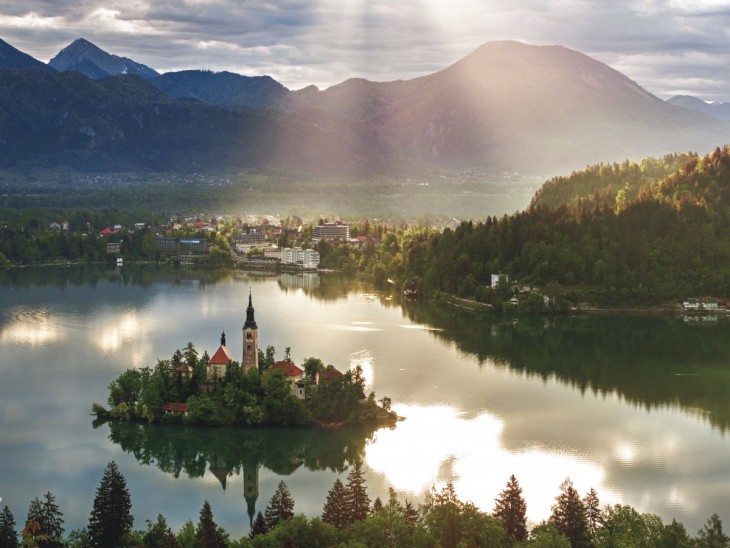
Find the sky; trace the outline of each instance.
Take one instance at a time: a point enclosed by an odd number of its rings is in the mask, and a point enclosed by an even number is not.
[[[274,2],[263,0],[0,0],[0,38],[44,62],[78,37],[83,37],[110,53],[129,58],[163,72],[190,69],[226,70],[246,75],[269,75],[292,90],[313,84],[323,89],[355,76],[376,81],[404,80],[436,72],[461,59],[485,42],[509,39],[537,45],[557,44],[578,50],[615,68],[664,100],[678,94],[694,95],[708,101],[730,101],[730,0],[403,0],[283,0]]]

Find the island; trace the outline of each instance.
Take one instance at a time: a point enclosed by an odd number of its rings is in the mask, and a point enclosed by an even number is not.
[[[211,357],[206,352],[200,357],[192,342],[174,353],[170,360],[159,360],[153,368],[127,369],[109,385],[108,409],[98,403],[93,404],[92,411],[99,420],[142,421],[189,425],[280,426],[307,426],[335,427],[346,425],[393,426],[400,417],[391,409],[391,400],[387,396],[377,400],[374,393],[365,394],[365,379],[359,366],[344,373],[314,357],[307,358],[299,368],[291,359],[289,347],[282,361],[275,361],[275,348],[268,346],[265,353],[258,348],[258,327],[255,320],[252,296],[250,291],[242,333],[242,358],[240,363],[235,360],[232,351],[226,344],[225,332],[221,334],[220,346]]]

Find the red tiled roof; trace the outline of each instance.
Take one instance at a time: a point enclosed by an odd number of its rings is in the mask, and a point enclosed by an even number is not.
[[[328,384],[334,380],[343,376],[343,374],[339,371],[334,369],[328,370],[326,370],[319,372],[318,380],[318,384]]]
[[[231,361],[235,361],[233,356],[226,346],[220,346],[213,356],[210,358],[209,363],[213,365],[227,365]]]
[[[168,412],[184,412],[182,413],[188,412],[188,406],[184,403],[178,403],[168,402],[163,405],[163,411]]]
[[[108,227],[106,227],[99,233],[102,235],[108,235],[116,233]]]
[[[303,370],[297,366],[290,360],[283,360],[276,363],[269,368],[269,372],[270,371],[282,370],[286,377],[295,377],[299,376],[303,374]]]

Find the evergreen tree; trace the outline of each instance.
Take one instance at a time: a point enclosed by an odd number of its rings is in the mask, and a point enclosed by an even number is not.
[[[514,540],[521,541],[527,539],[526,514],[526,502],[522,494],[522,490],[515,476],[511,475],[504,490],[500,494],[495,502],[495,507],[493,512],[494,516],[501,520],[505,530]]]
[[[214,522],[211,507],[208,501],[206,500],[200,512],[200,518],[195,532],[196,546],[203,548],[217,548],[227,546],[228,542],[228,534]]]
[[[347,483],[345,491],[345,502],[346,514],[348,523],[353,523],[364,520],[369,515],[370,500],[366,490],[365,481],[360,463],[356,462],[353,468],[347,478]]]
[[[158,514],[156,522],[146,521],[148,528],[142,538],[145,547],[154,548],[180,548],[180,544],[171,530],[162,514]]]
[[[346,527],[349,522],[348,517],[348,513],[346,507],[346,489],[338,477],[333,486],[328,493],[321,518],[324,523],[327,523],[339,529]]]
[[[376,498],[371,509],[371,514],[374,515],[378,513],[383,510],[383,504],[380,498],[381,497],[376,497]]]
[[[131,498],[126,486],[126,480],[120,472],[115,462],[111,461],[107,466],[102,477],[100,485],[97,489],[88,527],[89,543],[92,547],[110,548],[120,546],[125,535],[131,530],[134,518],[131,513]]]
[[[268,531],[266,524],[265,519],[261,512],[258,513],[252,525],[251,530],[249,534],[249,538],[253,539],[254,537],[259,535],[264,534]]]
[[[601,517],[600,502],[597,493],[592,487],[583,500],[586,510],[586,515],[588,523],[588,528],[591,539],[595,541],[596,534],[601,524]]]
[[[62,514],[58,506],[55,502],[55,497],[48,491],[44,496],[43,502],[36,498],[31,502],[26,522],[28,524],[38,524],[34,529],[34,534],[37,539],[37,543],[39,547],[55,547],[63,545],[63,539],[64,531]]]
[[[5,506],[0,514],[0,548],[16,548],[18,545],[18,538],[16,528],[15,530],[16,525],[14,517],[8,506]]]
[[[727,548],[730,544],[730,538],[723,532],[721,518],[715,513],[709,518],[707,520],[703,528],[699,530],[696,540],[696,545],[703,548]]]
[[[568,477],[561,485],[561,492],[556,498],[556,502],[552,508],[552,513],[549,521],[558,531],[569,539],[573,548],[581,548],[590,544],[586,508],[577,491],[574,487],[570,479]]]
[[[293,510],[294,506],[294,502],[285,483],[281,480],[265,511],[265,520],[268,531],[272,529],[280,522],[291,518],[294,514]]]
[[[418,509],[413,506],[411,502],[406,499],[403,511],[406,523],[410,528],[414,528],[419,522],[420,516]]]

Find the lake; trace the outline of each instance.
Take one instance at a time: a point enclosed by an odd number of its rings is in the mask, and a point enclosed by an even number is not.
[[[317,516],[336,477],[344,482],[352,462],[362,458],[370,497],[386,499],[389,486],[413,502],[421,502],[426,491],[452,480],[460,498],[489,511],[512,473],[522,485],[531,524],[547,518],[562,481],[568,476],[582,495],[593,486],[604,504],[620,503],[682,522],[693,535],[713,512],[730,521],[730,397],[730,323],[722,319],[630,316],[482,317],[441,305],[405,302],[338,275],[265,275],[250,273],[199,273],[126,266],[120,270],[91,268],[0,270],[0,496],[21,524],[32,499],[52,491],[64,515],[67,531],[86,525],[105,464],[114,459],[127,480],[137,529],[161,512],[175,531],[189,518],[196,522],[204,500],[210,501],[215,519],[237,538],[248,532],[251,512],[263,511],[281,479],[285,481],[295,501],[295,511]],[[237,359],[249,290],[252,294],[261,347],[275,346],[279,360],[288,346],[296,363],[312,355],[343,370],[361,364],[370,390],[392,399],[395,411],[407,418],[392,429],[382,429],[368,437],[351,430],[190,428],[115,424],[92,425],[91,404],[106,403],[108,384],[128,367],[152,366],[192,340],[199,352],[217,350],[222,329]]]

